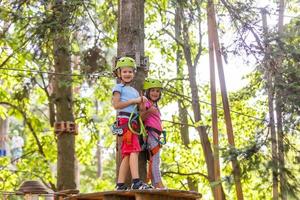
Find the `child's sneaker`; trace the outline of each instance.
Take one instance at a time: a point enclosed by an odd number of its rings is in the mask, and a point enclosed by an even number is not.
[[[128,190],[128,187],[125,185],[119,185],[117,184],[115,188],[115,190],[121,191],[124,190],[122,191],[127,190]]]
[[[138,182],[134,183],[132,183],[131,188],[132,189],[144,190],[147,189],[154,189],[154,187],[143,182],[144,181],[139,180]]]

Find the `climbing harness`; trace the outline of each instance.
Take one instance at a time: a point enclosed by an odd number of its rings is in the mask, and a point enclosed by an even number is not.
[[[146,137],[147,135],[147,133],[142,120],[140,116],[141,115],[136,115],[136,117],[133,117],[133,112],[132,112],[129,119],[128,123],[128,127],[131,132],[137,135],[143,135],[141,136]],[[137,117],[139,119],[137,119],[139,124],[140,126],[140,130],[139,132],[134,130],[131,125],[132,124],[131,121],[136,120]]]
[[[111,125],[111,130],[114,135],[122,136],[124,133],[123,129],[128,127],[129,130],[133,133],[137,135],[140,135],[147,136],[147,133],[142,121],[141,117],[133,111],[131,113],[123,112],[119,112],[118,116],[129,116],[129,118],[127,124],[121,125],[121,127],[118,123],[118,120],[114,122],[112,126]],[[134,124],[134,122],[139,123],[140,127],[140,130],[135,130],[132,124]],[[134,110],[136,109],[137,105],[135,105]]]
[[[158,144],[162,145],[166,144],[166,131],[164,130],[160,131],[152,127],[148,127],[147,125],[146,130],[148,130],[148,134],[149,133],[153,136],[155,140]],[[159,138],[155,137],[156,136],[152,134],[152,131],[156,132],[158,134]]]
[[[111,132],[112,130],[113,135],[122,136],[123,135],[123,131],[122,127],[118,126],[118,121],[115,121],[111,127]]]

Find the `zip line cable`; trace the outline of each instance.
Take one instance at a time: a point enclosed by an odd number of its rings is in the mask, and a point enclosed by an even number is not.
[[[66,76],[81,77],[96,77],[94,78],[105,77],[111,78],[113,77],[111,72],[105,72],[94,74],[72,74],[60,73],[44,71],[36,70],[29,69],[31,70],[12,68],[5,68],[1,67],[0,70],[5,70],[23,72],[37,73],[46,74]],[[241,116],[244,116],[252,119],[258,121],[265,122],[269,123],[269,121],[265,119],[260,118],[250,115],[233,110],[230,110],[231,112]],[[167,89],[163,89],[166,91],[174,95],[175,94],[190,102],[191,104],[192,102],[192,101],[191,97],[183,95]],[[211,103],[201,100],[198,101],[200,102],[209,105],[211,105]],[[223,107],[221,106],[216,105],[217,108],[219,109],[223,109]],[[6,74],[9,76],[15,76],[17,75],[12,75]],[[300,130],[293,129],[293,130],[298,131]],[[27,77],[25,76],[23,75],[23,77]]]
[[[111,72],[106,71],[104,72],[100,72],[92,74],[75,74],[69,73],[71,74],[63,73],[51,72],[47,71],[43,71],[31,69],[23,69],[11,68],[7,68],[1,67],[0,70],[4,70],[13,71],[21,72],[36,73],[47,74],[61,76],[68,76],[85,77],[113,77]],[[9,75],[8,73],[7,75]]]
[[[253,116],[239,112],[238,111],[230,110],[231,112],[241,115],[251,118],[255,120],[268,122],[267,120]],[[192,102],[191,97],[185,95],[179,94],[173,91],[167,90],[166,91],[172,94],[175,94],[182,97],[184,99],[190,102],[191,104]],[[208,105],[212,105],[211,103],[201,100],[198,101],[200,102]],[[216,105],[216,108],[220,109],[224,109],[222,108],[224,107]]]
[[[270,121],[266,119],[260,118],[250,115],[243,113],[230,109],[230,112],[233,113],[234,113],[240,116],[244,116],[250,118],[254,119],[252,120],[268,123],[268,127],[270,122]],[[185,100],[190,102],[191,104],[192,102],[191,97],[174,92],[175,91],[165,90],[168,92],[174,95],[175,94],[182,97]],[[201,100],[198,101],[200,102],[208,105],[212,105],[211,103]],[[216,105],[216,108],[219,109],[223,109],[223,107],[221,106]],[[291,128],[290,129],[295,131],[300,132],[300,130],[295,129]],[[277,123],[273,124],[276,126],[277,126]],[[166,121],[168,120],[163,120]],[[193,126],[192,124],[191,126]]]

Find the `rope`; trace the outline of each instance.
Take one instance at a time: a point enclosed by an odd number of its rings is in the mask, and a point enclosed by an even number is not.
[[[163,137],[159,136],[159,140],[157,137],[156,139],[156,136],[152,134],[152,131],[149,131],[149,132],[153,137],[156,142],[161,145],[165,145],[166,143],[166,131],[164,130],[161,132],[162,136]],[[160,140],[163,139],[162,141]]]
[[[147,136],[147,133],[142,120],[140,116],[141,115],[134,115],[134,111],[132,111],[129,118],[128,123],[128,127],[131,132],[137,135]],[[136,120],[137,117],[138,119],[139,124],[140,122],[140,132],[135,131],[132,127],[131,124],[132,124],[131,122],[135,120]],[[137,105],[135,105],[134,110],[137,108]]]

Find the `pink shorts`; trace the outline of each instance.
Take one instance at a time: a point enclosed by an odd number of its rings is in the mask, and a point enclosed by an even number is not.
[[[139,139],[138,135],[131,132],[128,127],[124,127],[126,128],[123,128],[123,136],[121,148],[122,158],[123,158],[129,155],[134,152],[140,152],[141,150]],[[128,123],[128,118],[119,118],[118,121],[118,125],[121,126]],[[139,126],[135,123],[133,123],[132,126],[135,130]]]

